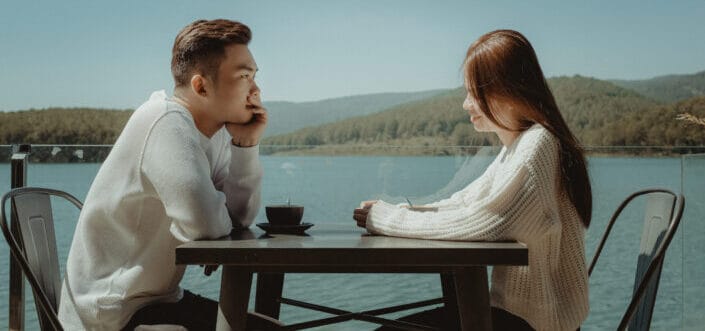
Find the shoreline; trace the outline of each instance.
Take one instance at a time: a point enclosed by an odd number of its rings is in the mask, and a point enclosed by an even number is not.
[[[499,151],[500,146],[496,145],[478,146],[436,146],[423,144],[409,145],[394,145],[352,144],[348,145],[311,145],[307,146],[297,145],[260,145],[260,156],[326,156],[330,157],[363,156],[469,156],[481,154],[486,155],[493,154],[494,150]],[[108,155],[111,149],[111,145],[38,145],[34,145],[29,157],[31,163],[101,163]],[[587,157],[623,157],[672,158],[694,154],[705,154],[705,146],[589,146],[584,148]],[[11,155],[11,145],[1,145],[0,150],[0,163],[10,163]]]

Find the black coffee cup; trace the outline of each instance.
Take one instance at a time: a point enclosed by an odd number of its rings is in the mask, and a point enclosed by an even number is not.
[[[301,223],[302,218],[304,210],[304,206],[298,205],[290,205],[269,205],[265,207],[266,212],[266,216],[270,224],[276,226],[280,226],[289,225],[287,226],[297,225]]]

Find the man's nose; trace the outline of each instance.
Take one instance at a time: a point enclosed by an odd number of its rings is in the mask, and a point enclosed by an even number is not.
[[[260,92],[260,90],[257,84],[255,83],[254,82],[250,91],[250,95],[257,96],[259,96]]]

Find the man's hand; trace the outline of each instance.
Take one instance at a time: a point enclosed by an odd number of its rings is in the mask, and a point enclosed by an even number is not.
[[[366,228],[366,223],[370,208],[378,201],[374,200],[372,201],[364,201],[360,204],[360,208],[354,209],[353,219],[357,222],[357,226],[362,228]]]
[[[246,108],[252,112],[253,116],[250,122],[244,124],[228,123],[226,124],[226,128],[232,137],[233,144],[240,147],[251,147],[257,145],[266,127],[268,116],[266,109],[262,105],[259,94],[248,96]]]

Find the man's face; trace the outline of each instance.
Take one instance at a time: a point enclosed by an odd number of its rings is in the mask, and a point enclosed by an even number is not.
[[[218,69],[218,73],[213,91],[208,97],[208,112],[214,120],[222,124],[229,123],[245,124],[251,121],[253,116],[252,108],[261,107],[260,91],[254,80],[257,70],[257,66],[251,53],[246,45],[235,44],[226,47],[225,56]]]

